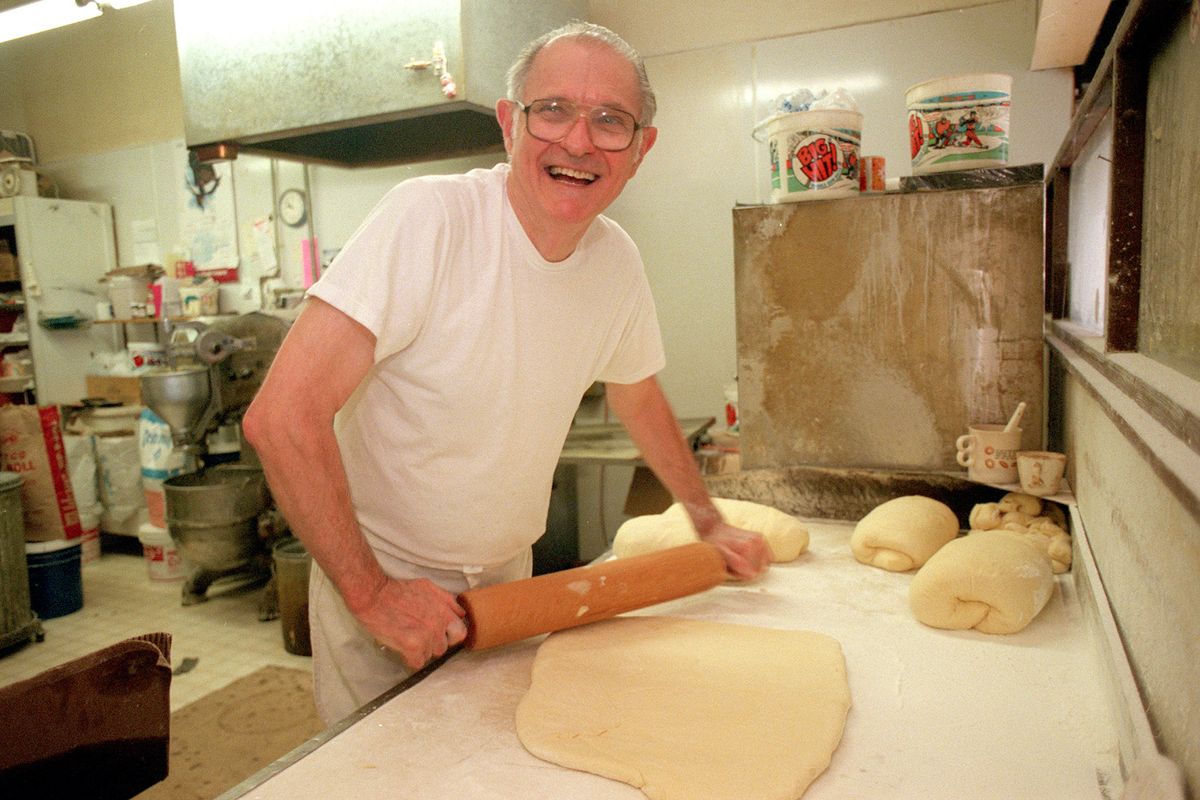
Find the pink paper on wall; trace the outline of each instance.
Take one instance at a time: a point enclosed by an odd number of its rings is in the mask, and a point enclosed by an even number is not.
[[[302,244],[303,287],[307,289],[316,281],[319,262],[317,256],[317,240],[314,236],[312,239],[303,239]]]

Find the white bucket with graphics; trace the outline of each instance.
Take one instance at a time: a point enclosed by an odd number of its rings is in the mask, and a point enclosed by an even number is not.
[[[781,114],[768,118],[755,128],[755,139],[765,133],[771,165],[771,183],[770,202],[787,202],[811,199],[822,199],[856,194],[859,189],[859,155],[863,118],[860,112],[845,110],[818,110]]]
[[[1011,77],[1003,74],[978,74],[937,78],[910,87],[906,92],[912,173],[918,175],[957,170],[1005,166],[1008,160]]]

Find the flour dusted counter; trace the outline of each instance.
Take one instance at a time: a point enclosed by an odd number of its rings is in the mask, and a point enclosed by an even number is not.
[[[640,612],[777,628],[819,631],[839,640],[844,651],[853,704],[832,763],[803,796],[817,800],[852,797],[989,798],[1092,798],[1120,796],[1119,718],[1130,711],[1109,693],[1103,656],[1110,642],[1102,624],[1106,607],[1089,576],[1086,540],[1076,536],[1076,571],[1056,577],[1055,597],[1029,627],[1012,637],[936,630],[917,624],[907,606],[909,575],[886,572],[857,563],[849,552],[850,523],[809,521],[811,548],[795,562],[773,566],[766,578],[748,585],[731,584]],[[270,800],[307,796],[434,799],[562,797],[637,800],[645,795],[630,786],[543,762],[528,754],[518,742],[514,720],[516,706],[529,686],[531,665],[540,639],[497,649],[456,655],[415,686],[396,692],[225,795]]]

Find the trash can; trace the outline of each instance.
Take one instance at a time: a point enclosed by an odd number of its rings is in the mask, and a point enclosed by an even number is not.
[[[25,551],[23,513],[20,490],[23,479],[20,475],[5,471],[0,473],[0,653],[17,644],[41,638],[42,634],[41,624],[32,611]]]
[[[311,645],[308,614],[308,587],[311,557],[298,539],[290,537],[277,542],[272,551],[284,647],[287,652],[298,655],[311,656]]]

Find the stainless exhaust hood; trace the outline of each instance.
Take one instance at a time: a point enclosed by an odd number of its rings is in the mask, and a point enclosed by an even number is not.
[[[505,94],[505,71],[525,42],[571,19],[586,17],[585,0],[296,0],[284,4],[258,0],[175,0],[174,6],[184,108],[186,144],[204,160],[233,157],[240,151],[299,161],[357,167],[407,163],[503,150],[501,133],[494,118],[494,102]]]

